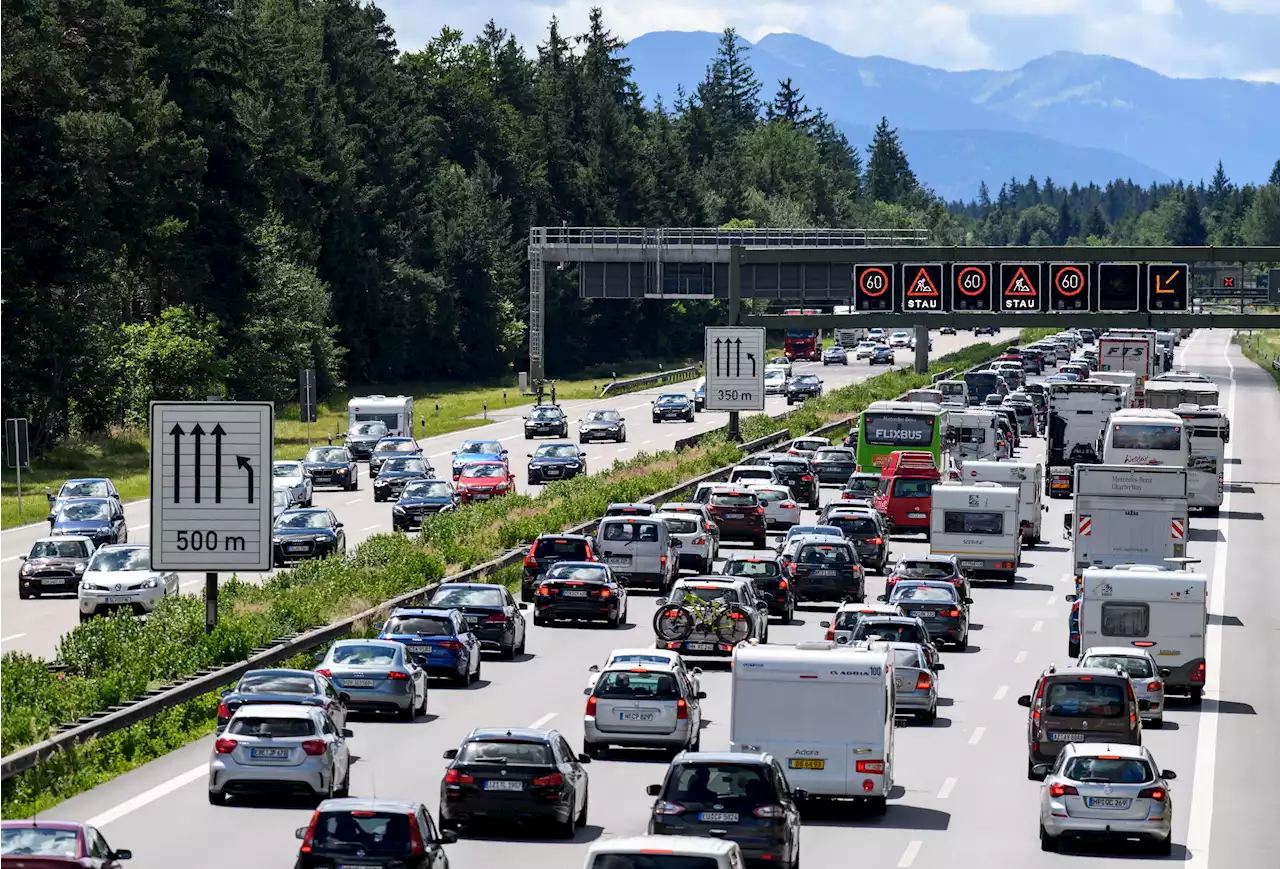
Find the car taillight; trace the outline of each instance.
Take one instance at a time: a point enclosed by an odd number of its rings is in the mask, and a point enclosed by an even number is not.
[[[316,670],[317,673],[327,678],[331,678],[332,676],[331,670],[326,668]]]
[[[1152,692],[1159,691],[1163,690],[1163,683],[1159,681],[1154,681],[1147,684],[1146,690]]]
[[[311,853],[313,845],[315,830],[318,823],[319,811],[314,811],[303,839],[300,849],[301,853]]]
[[[612,591],[606,588],[599,591],[599,596],[602,598],[610,598],[612,595]]]
[[[504,613],[494,613],[489,615],[485,622],[489,623],[506,623],[508,619]]]
[[[932,689],[932,679],[930,675],[926,673],[919,673],[917,680],[915,690],[919,691]]]
[[[745,618],[744,614],[740,612],[735,611],[729,613],[729,617],[734,620],[739,621]]]
[[[1074,786],[1058,784],[1054,784],[1049,787],[1050,796],[1059,798],[1068,795],[1079,795],[1077,790]]]
[[[960,612],[958,609],[954,609],[947,612],[947,616],[950,617],[955,618],[960,616]]]
[[[409,677],[407,673],[396,671],[388,671],[387,678],[394,681],[407,681]]]
[[[707,541],[705,537],[698,537],[693,541],[693,545],[698,546],[705,545]]]
[[[462,772],[456,769],[449,769],[446,773],[445,780],[446,784],[450,784],[457,785],[474,783],[474,777],[468,774]]]
[[[884,764],[883,760],[858,760],[856,763],[856,772],[868,774],[883,774],[884,770]]]
[[[872,545],[883,545],[884,541],[883,537],[877,537],[870,538],[866,541]]]
[[[425,853],[425,846],[417,820],[417,817],[413,814],[408,814],[408,824],[410,832],[411,854],[416,855],[420,855]]]
[[[827,630],[825,638],[828,641],[835,641],[835,632],[833,628]]]
[[[660,557],[660,565],[665,568],[668,558],[665,554]]]
[[[657,802],[653,809],[654,814],[661,815],[681,815],[686,809],[681,805],[664,801]]]
[[[757,506],[755,509],[755,512],[760,515],[763,516],[765,512],[765,508],[761,506]]]
[[[540,787],[561,787],[564,781],[562,774],[557,772],[544,776],[533,779],[532,785]]]
[[[753,815],[760,818],[782,818],[786,816],[786,811],[784,807],[779,805],[767,805],[758,807],[753,811]]]
[[[237,746],[237,740],[228,738],[220,738],[215,741],[215,752],[219,754],[230,754]]]
[[[538,562],[531,552],[523,561],[523,566],[528,567],[537,568]]]
[[[1192,682],[1198,682],[1202,683],[1206,681],[1206,666],[1204,662],[1199,662],[1192,672],[1190,678]]]
[[[783,509],[792,509],[796,508],[797,504],[792,501],[782,501],[779,506]]]
[[[790,587],[786,579],[779,579],[777,588],[780,590],[785,590]]]
[[[554,590],[545,585],[540,585],[536,593],[540,596],[547,597],[551,596],[554,592]]]
[[[1166,799],[1167,794],[1164,788],[1156,787],[1144,789],[1138,793],[1138,798],[1144,798],[1151,799],[1155,801],[1162,802]]]
[[[813,479],[813,475],[809,474],[801,475],[801,481],[807,482],[811,482]]]
[[[302,747],[305,753],[310,756],[319,756],[325,754],[327,747],[327,743],[323,740],[306,740],[302,742]]]
[[[463,648],[463,644],[457,640],[442,640],[437,644],[439,648],[441,648],[452,651],[461,651]]]
[[[676,716],[678,720],[688,720],[689,716],[688,709],[688,705],[685,699],[681,698],[677,699]]]
[[[588,717],[595,717],[597,708],[597,699],[594,695],[587,698],[585,714]]]
[[[228,719],[231,717],[231,713],[226,703],[221,701],[217,713],[219,719]]]

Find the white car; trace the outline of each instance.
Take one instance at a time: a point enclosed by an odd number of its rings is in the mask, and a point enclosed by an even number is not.
[[[99,548],[90,560],[81,578],[78,593],[80,621],[84,622],[103,612],[120,607],[130,607],[136,615],[152,612],[164,596],[179,593],[179,580],[176,572],[151,570],[149,546],[145,544],[113,544]]]
[[[1110,669],[1122,667],[1128,676],[1136,698],[1140,701],[1144,699],[1149,702],[1149,708],[1140,713],[1141,720],[1155,729],[1162,728],[1165,705],[1164,678],[1168,673],[1167,669],[1162,673],[1155,658],[1145,648],[1106,646],[1097,646],[1086,649],[1078,660],[1077,666]]]
[[[296,505],[304,507],[312,507],[313,487],[312,478],[301,461],[274,461],[272,467],[273,489],[286,489]]]
[[[696,691],[701,691],[700,678],[703,672],[700,667],[688,668],[684,660],[677,652],[654,648],[624,648],[612,650],[603,666],[593,664],[589,669],[588,690],[594,686],[601,672],[622,664],[631,664],[642,666],[652,663],[657,664],[666,664],[683,670]]]
[[[768,359],[766,365],[766,374],[770,368],[778,368],[783,370],[789,378],[792,372],[792,362],[785,356],[775,356]]]
[[[273,488],[272,495],[272,515],[273,521],[277,518],[286,510],[290,509],[295,506],[292,499],[289,488]]]
[[[350,778],[350,754],[345,740],[352,735],[350,730],[337,728],[322,709],[305,705],[264,703],[243,706],[237,710],[222,733],[215,741],[209,764],[208,799],[211,804],[221,805],[229,795],[291,792],[319,799],[347,796]]]
[[[890,347],[895,348],[907,348],[911,346],[912,341],[912,337],[910,333],[903,331],[898,331],[891,335],[888,342]]]
[[[788,487],[784,485],[761,483],[747,483],[747,489],[754,491],[765,510],[766,526],[771,529],[787,529],[801,522],[801,506],[797,503]]]
[[[876,341],[863,340],[857,344],[854,354],[856,360],[869,359],[873,354],[877,345]]]
[[[766,369],[764,381],[766,395],[775,394],[781,394],[785,393],[787,381],[787,376],[786,372],[779,368],[773,368],[771,369]]]
[[[650,517],[662,520],[666,526],[670,537],[681,542],[679,553],[679,567],[691,569],[698,573],[710,573],[716,557],[716,539],[706,532],[699,515],[688,513],[668,513],[656,512]]]
[[[607,869],[619,866],[655,867],[668,866],[695,866],[701,869],[740,869],[744,864],[741,848],[736,842],[725,839],[688,836],[646,835],[598,842],[590,847],[583,869]]]

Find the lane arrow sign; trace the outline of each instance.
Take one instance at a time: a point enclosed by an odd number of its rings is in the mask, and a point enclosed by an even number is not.
[[[202,438],[205,433],[201,425],[198,423],[192,428],[191,432],[194,437],[194,499],[195,503],[200,503],[202,491],[201,468],[201,452]]]
[[[185,433],[180,424],[175,424],[169,433],[173,436],[174,441],[173,452],[174,456],[173,475],[173,488],[174,504],[180,503],[180,450],[181,436]]]
[[[221,473],[222,463],[222,444],[225,431],[219,422],[213,429],[212,434],[215,439],[215,503],[221,503],[221,491],[222,477]]]
[[[244,456],[237,456],[237,468],[247,471],[248,475],[248,503],[254,503],[255,486],[254,485],[254,469],[251,464],[251,458]]]
[[[749,352],[746,354],[751,364],[751,376],[754,377],[757,375],[757,364],[755,354]]]
[[[722,339],[716,337],[715,342],[715,368],[717,376],[721,376],[721,347]]]
[[[735,376],[741,377],[741,339],[740,338],[732,340],[735,345],[735,359],[736,367]]]

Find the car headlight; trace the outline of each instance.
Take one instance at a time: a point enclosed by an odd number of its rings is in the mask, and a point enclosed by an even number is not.
[[[336,542],[336,536],[332,535],[319,534],[314,536],[313,541],[317,543],[328,542]]]
[[[347,474],[349,469],[345,467],[341,468],[335,469],[335,473],[339,475],[343,475]]]
[[[103,586],[86,581],[81,583],[81,589],[87,591],[104,591],[107,589]]]
[[[393,513],[398,514],[405,514],[405,508],[397,503],[396,505],[393,505]]]
[[[380,478],[374,481],[375,487],[379,487],[388,485],[388,481],[384,478]]]
[[[151,577],[139,584],[138,588],[144,588],[148,589],[157,587],[159,583],[155,577]]]
[[[85,570],[87,565],[83,563],[73,565],[73,571],[77,574],[83,574]],[[24,564],[24,571],[26,567]]]
[[[272,536],[272,544],[283,544],[283,538],[278,536]]]
[[[26,575],[30,569],[30,565],[24,562],[20,567],[20,575]]]

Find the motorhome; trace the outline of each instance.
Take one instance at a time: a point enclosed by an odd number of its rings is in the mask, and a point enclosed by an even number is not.
[[[1185,557],[1189,531],[1186,468],[1170,466],[1134,466],[1093,464],[1075,466],[1075,510],[1064,517],[1064,536],[1072,541],[1072,566],[1077,579],[1088,567],[1109,567],[1130,562],[1161,564],[1165,559]]]
[[[1164,564],[1135,563],[1116,566],[1110,569],[1088,568],[1084,572],[1078,594],[1068,596],[1069,601],[1079,600],[1080,641],[1077,647],[1069,644],[1068,653],[1073,657],[1091,646],[1133,646],[1148,651],[1158,664],[1166,693],[1187,694],[1196,705],[1201,701],[1206,684],[1207,575]]]
[[[1187,431],[1189,448],[1188,468],[1188,499],[1191,507],[1200,509],[1208,515],[1217,515],[1224,498],[1224,470],[1226,445],[1230,439],[1230,421],[1222,407],[1184,404],[1172,410],[1183,420]]]
[[[977,578],[1001,578],[1011,585],[1014,581],[1021,554],[1021,536],[1019,528],[1019,490],[993,482],[970,484],[947,482],[934,487],[929,554],[954,556],[964,574]]]
[[[413,400],[411,396],[400,395],[389,397],[379,393],[365,397],[353,398],[348,403],[348,429],[358,423],[375,421],[384,423],[390,436],[412,437],[414,433],[414,417]]]
[[[1091,373],[1090,382],[1113,383],[1120,385],[1123,390],[1123,408],[1133,408],[1137,407],[1139,381],[1138,375],[1131,371],[1099,371]]]
[[[1042,525],[1043,515],[1049,508],[1042,502],[1043,480],[1043,466],[1036,462],[994,461],[964,462],[960,478],[967,484],[983,482],[993,482],[1016,489],[1019,493],[1019,525],[1024,546],[1038,545],[1042,539]]]
[[[1103,431],[1111,415],[1123,407],[1123,388],[1116,384],[1086,381],[1078,383],[1048,383],[1049,418],[1046,436],[1047,494],[1054,498],[1071,496],[1073,482],[1073,468],[1080,463],[1098,463],[1101,459]]]
[[[884,813],[887,795],[893,787],[895,682],[891,655],[882,650],[841,646],[829,641],[809,641],[794,646],[738,644],[732,656],[729,744],[730,752],[768,753],[778,759],[792,788],[802,789],[815,798],[853,799],[864,802],[876,813]]]
[[[952,411],[948,413],[949,451],[961,465],[972,461],[995,460],[998,456],[997,444],[1000,439],[997,414],[992,411],[971,409],[963,411]]]
[[[1153,409],[1166,409],[1173,410],[1184,404],[1191,404],[1199,406],[1213,406],[1219,403],[1219,388],[1215,382],[1169,381],[1157,379],[1147,382],[1147,407]]]
[[[1112,415],[1104,435],[1102,461],[1107,464],[1124,465],[1169,465],[1186,468],[1189,461],[1189,442],[1187,427],[1179,415],[1170,410],[1154,410],[1143,408],[1118,411]]]

